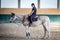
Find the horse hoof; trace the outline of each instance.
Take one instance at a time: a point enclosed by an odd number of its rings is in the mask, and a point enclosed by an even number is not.
[[[41,38],[41,39],[45,39],[43,38],[45,37]]]
[[[30,33],[27,33],[26,36],[30,36]]]

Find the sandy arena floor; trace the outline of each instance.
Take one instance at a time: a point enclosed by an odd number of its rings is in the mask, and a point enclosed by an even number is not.
[[[24,26],[19,24],[15,24],[13,23],[11,24],[7,23],[9,24],[6,23],[4,24],[0,24],[0,40],[26,40],[25,35],[25,27],[22,27]],[[31,36],[30,40],[60,40],[60,24],[58,23],[51,23],[50,26],[50,34],[51,32],[50,37],[51,35],[50,39],[40,39],[43,35],[43,29],[42,25],[41,25],[37,27],[32,27],[30,28]],[[40,36],[39,37],[39,35],[40,35]]]
[[[49,39],[44,39],[34,38],[29,39],[31,40],[60,40],[60,32],[51,32],[51,38]],[[23,37],[0,37],[0,40],[27,40]]]

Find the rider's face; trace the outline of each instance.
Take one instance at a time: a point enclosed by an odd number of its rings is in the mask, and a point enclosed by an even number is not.
[[[34,6],[35,5],[31,5],[32,9]]]

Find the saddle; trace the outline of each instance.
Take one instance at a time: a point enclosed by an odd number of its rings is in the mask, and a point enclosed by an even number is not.
[[[38,16],[37,16],[31,19],[33,20],[30,21],[34,22],[38,20]],[[29,28],[31,25],[31,23],[29,23]]]
[[[32,21],[33,22],[34,22],[38,20],[38,16],[37,16],[33,18]]]

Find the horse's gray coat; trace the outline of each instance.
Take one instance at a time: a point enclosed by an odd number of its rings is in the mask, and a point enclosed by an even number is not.
[[[47,32],[49,33],[47,34],[49,38],[50,34],[50,30],[49,26],[50,20],[48,16],[38,16],[38,21],[33,22],[31,26],[34,26],[35,24],[36,27],[40,25],[41,23],[43,26],[44,30],[44,34],[43,38],[45,38]],[[28,19],[27,21],[28,15],[23,15],[21,16],[15,15],[15,17],[10,19],[10,21],[14,21],[16,18],[20,19],[23,25],[26,26],[26,33],[30,33],[28,25],[29,23]],[[14,20],[11,20],[12,19]]]

